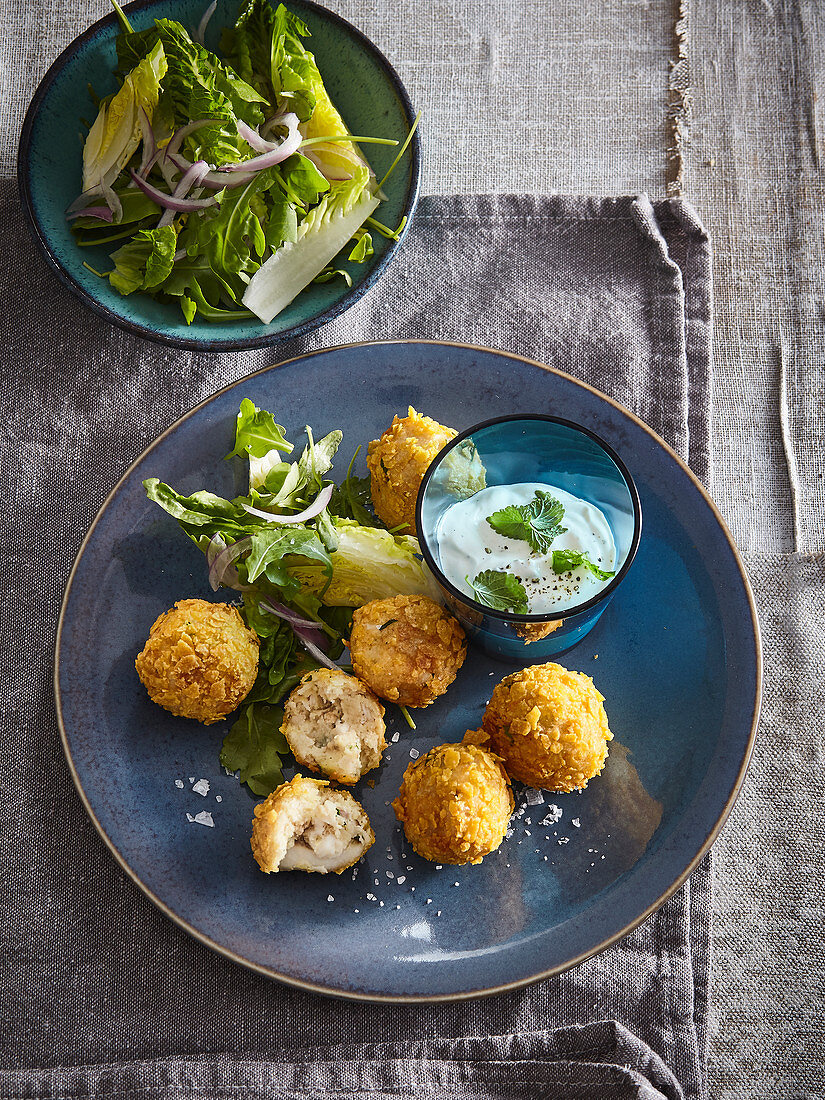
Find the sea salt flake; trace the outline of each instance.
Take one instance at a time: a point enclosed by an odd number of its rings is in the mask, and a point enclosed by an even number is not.
[[[581,828],[581,823],[579,818],[575,818],[573,819],[572,820],[572,825],[577,828]]]
[[[399,885],[404,883],[406,880],[406,876],[404,875],[399,875],[396,881]]]
[[[208,793],[210,788],[209,780],[202,778],[195,783],[192,788],[193,792],[205,797]]]
[[[400,735],[398,731],[394,732],[390,739],[392,743],[394,743],[398,742]]]
[[[218,803],[222,802],[222,796],[220,795],[216,795],[215,798],[216,802]]]
[[[392,871],[388,870],[385,873],[388,879],[394,879],[394,875]]]
[[[366,896],[368,900],[375,901],[377,900],[377,897],[373,894],[368,892]]]
[[[328,902],[332,902],[335,900],[333,895],[329,894],[331,895],[328,895],[327,900]]]
[[[383,901],[379,901],[379,905],[380,907],[384,907],[384,903]]]
[[[190,822],[194,822],[209,827],[214,827],[214,822],[211,813],[208,811],[202,811],[193,816],[187,813],[187,818]]]
[[[414,760],[420,757],[420,753],[416,748],[411,748],[409,754],[410,758]]]
[[[562,816],[562,812],[561,808],[554,804],[551,804],[548,809],[548,812],[539,824],[544,825],[550,825],[554,824],[560,820]]]
[[[533,788],[528,788],[525,792],[526,801],[528,805],[533,806],[542,804],[544,801],[544,795],[541,790]]]
[[[189,777],[189,781],[190,783],[194,783],[195,779],[195,777]]]
[[[179,779],[175,780],[175,782],[176,787],[183,789],[184,785],[183,781]]]
[[[441,870],[443,866],[444,865],[436,865],[435,869],[437,870]]]
[[[557,844],[561,845],[562,844],[566,844],[569,842],[569,838],[565,837],[557,839]]]

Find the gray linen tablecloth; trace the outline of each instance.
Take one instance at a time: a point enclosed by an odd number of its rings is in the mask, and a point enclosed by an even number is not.
[[[719,1100],[752,1100],[763,1097],[822,1098],[825,1045],[823,913],[823,806],[821,653],[825,534],[821,467],[825,347],[821,302],[825,300],[823,135],[825,7],[814,0],[595,0],[584,10],[578,0],[455,0],[402,6],[395,0],[325,0],[329,6],[364,29],[390,57],[425,115],[424,193],[515,191],[615,194],[646,190],[657,196],[681,180],[715,241],[715,359],[710,446],[714,473],[712,491],[750,568],[768,644],[763,728],[742,797],[714,849],[714,986],[710,1024],[710,1087]],[[17,136],[27,102],[48,64],[73,37],[108,10],[107,0],[7,1],[0,6],[0,178],[13,178]],[[92,395],[99,391],[100,362],[62,366],[59,349],[44,356],[35,340],[21,392],[42,372],[65,384],[73,369]],[[57,462],[85,436],[82,419],[62,424],[57,414],[52,435],[44,430],[34,452],[51,445]],[[42,267],[18,284],[19,245],[4,257],[8,281],[5,304],[48,284]],[[71,515],[79,531],[99,504],[69,478],[79,511]],[[6,632],[15,634],[16,601],[28,592],[29,579],[2,611]],[[110,435],[127,461],[146,440],[138,432],[123,439]],[[19,706],[47,705],[48,686],[32,683]],[[17,745],[16,707],[4,702],[4,735]],[[193,400],[209,391],[209,379],[194,366],[189,381]],[[71,350],[77,334],[58,319],[55,336]],[[76,942],[54,946],[70,968],[78,950]],[[6,354],[6,387],[18,376],[22,365]],[[119,1029],[130,1051],[128,1022],[116,1025],[103,1013],[106,1030]],[[12,563],[29,557],[18,536],[13,542]],[[38,1027],[62,1026],[55,1005]],[[38,765],[59,774],[45,747]],[[109,354],[122,359],[129,351],[115,339]],[[187,405],[173,387],[170,411]],[[49,591],[49,613],[54,614],[57,580]],[[32,323],[7,315],[9,328]],[[30,456],[16,447],[22,469]],[[67,895],[54,885],[55,905]],[[7,232],[23,232],[13,217]],[[39,972],[32,962],[23,980]],[[15,959],[0,960],[13,973]]]
[[[438,1006],[375,1006],[339,1003],[271,983],[212,954],[162,917],[115,865],[81,808],[59,748],[49,679],[52,639],[61,590],[86,527],[115,479],[157,432],[202,397],[249,370],[305,349],[359,338],[428,337],[496,344],[552,363],[604,388],[638,412],[706,475],[709,378],[709,253],[707,239],[688,207],[677,201],[652,206],[646,198],[605,200],[504,196],[425,199],[404,248],[380,285],[347,313],[300,343],[252,354],[198,355],[159,348],[98,321],[49,274],[22,226],[15,195],[6,187],[3,206],[4,250],[21,281],[3,320],[7,365],[1,389],[5,441],[0,458],[5,500],[3,546],[13,606],[5,604],[0,676],[7,688],[4,719],[14,749],[0,757],[0,847],[6,890],[2,956],[11,964],[0,988],[0,1025],[5,1053],[0,1092],[8,1096],[180,1093],[212,1097],[246,1084],[250,1095],[319,1096],[338,1088],[359,1095],[541,1095],[703,1097],[705,1089],[710,870],[707,862],[669,902],[626,940],[567,974],[528,989],[479,1002]]]

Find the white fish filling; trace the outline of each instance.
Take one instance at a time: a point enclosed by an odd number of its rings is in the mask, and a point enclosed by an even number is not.
[[[321,872],[338,872],[353,864],[374,841],[374,835],[368,817],[362,806],[347,791],[333,790],[321,781],[298,776],[257,808],[252,841],[255,857],[263,871],[298,870]]]
[[[345,674],[323,670],[309,677],[293,691],[286,705],[283,731],[297,760],[341,782],[354,783],[365,773],[378,766],[386,744],[383,708],[358,680]]]

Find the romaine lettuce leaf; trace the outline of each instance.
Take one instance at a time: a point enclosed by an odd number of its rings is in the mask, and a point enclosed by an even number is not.
[[[394,535],[376,528],[363,527],[353,521],[339,520],[335,524],[338,546],[331,554],[332,578],[325,592],[326,575],[316,566],[297,564],[291,572],[305,587],[320,594],[323,603],[332,606],[361,606],[369,601],[399,594],[422,594],[440,601],[440,591],[434,578],[420,558],[418,541],[412,536]]]
[[[298,227],[296,242],[283,244],[259,269],[252,278],[243,296],[242,303],[267,324],[330,263],[381,202],[370,186],[368,169],[360,167],[351,180],[331,184],[330,190],[307,215]]]
[[[119,91],[110,99],[103,102],[86,139],[83,150],[83,192],[96,191],[101,193],[110,187],[136,151],[141,140],[140,109],[144,110],[150,122],[159,98],[161,80],[167,72],[167,59],[162,46],[157,42],[147,55],[127,74]]]
[[[255,127],[265,119],[261,106],[267,102],[254,88],[239,77],[214,54],[193,41],[181,24],[172,20],[158,19],[155,24],[161,44],[168,60],[168,72],[163,84],[162,106],[173,113],[176,126],[204,119],[214,119],[215,123],[197,130],[186,138],[184,148],[191,160],[203,159],[214,165],[237,162],[249,158],[250,149],[238,135],[235,121],[237,117]]]

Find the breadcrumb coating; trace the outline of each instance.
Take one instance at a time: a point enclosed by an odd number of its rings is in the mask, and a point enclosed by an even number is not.
[[[515,624],[514,628],[517,635],[523,639],[527,644],[544,639],[561,627],[565,621],[563,619],[542,623],[535,623]]]
[[[439,745],[407,767],[398,796],[392,804],[397,817],[403,824],[406,835],[417,854],[431,861],[458,865],[480,863],[485,856],[499,847],[505,835],[514,804],[509,779],[498,758],[492,753],[473,743]]]
[[[261,803],[255,806],[251,842],[252,853],[261,870],[268,874],[286,870],[339,874],[359,860],[375,841],[375,836],[365,811],[349,792],[330,788],[329,782],[296,775],[291,781],[282,784]]]
[[[380,438],[369,442],[366,461],[370,472],[372,501],[377,515],[391,529],[404,525],[408,533],[416,533],[415,514],[418,491],[425,472],[436,455],[458,432],[442,425],[430,418],[420,414],[410,405],[406,418],[395,416],[391,426]]]
[[[510,776],[532,786],[562,793],[583,789],[589,780],[602,771],[607,755],[607,742],[612,739],[601,695],[590,677],[551,662],[526,668],[505,678],[494,690],[483,718],[483,727],[493,751],[501,757]]]
[[[246,627],[237,609],[227,604],[216,604],[200,599],[179,600],[173,608],[159,616],[151,628],[148,640],[135,662],[137,673],[152,700],[176,716],[195,719],[207,725],[217,722],[233,711],[250,691],[256,679],[260,644],[257,635]]]
[[[405,706],[424,707],[443,694],[455,678],[466,656],[467,643],[463,630],[455,618],[429,597],[418,595],[399,595],[365,604],[354,612],[349,644],[352,663],[356,676],[382,698]]]

